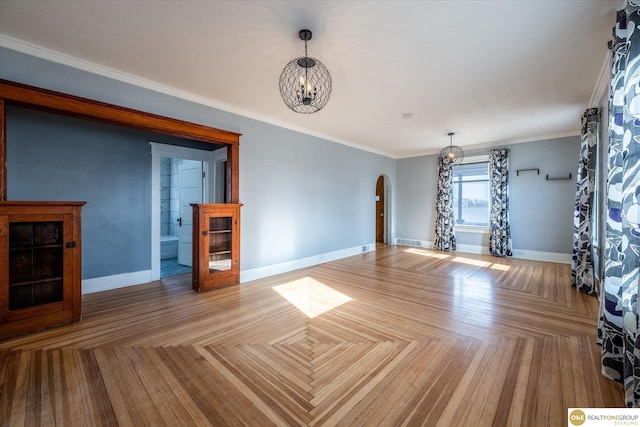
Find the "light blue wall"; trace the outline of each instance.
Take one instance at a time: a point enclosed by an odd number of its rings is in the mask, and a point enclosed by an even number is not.
[[[437,198],[437,187],[436,183],[437,171],[437,155],[398,159],[398,166],[397,177],[398,181],[397,200],[399,206],[397,220],[397,237],[402,238],[433,242],[435,225],[435,202]]]
[[[576,136],[564,138],[509,145],[505,147],[510,149],[509,165],[510,169],[510,216],[513,246],[516,250],[571,254],[572,246],[573,213],[575,204],[576,176],[580,139]],[[398,160],[398,197],[397,236],[401,238],[416,239],[430,242],[434,241],[437,162],[437,155],[432,155]],[[487,246],[489,241],[485,234],[457,233],[457,242],[462,245]],[[568,176],[571,172],[572,178],[568,180],[549,181],[545,180],[547,173],[551,177]],[[540,176],[533,172],[522,173],[517,177],[517,169],[540,168]],[[488,150],[468,151],[467,155],[487,154]]]
[[[379,174],[388,177],[390,216],[389,242],[395,237],[434,241],[436,155],[397,160],[359,150],[255,120],[6,49],[0,47],[0,77],[24,83],[241,133],[240,158],[240,200],[243,204],[241,246],[242,270],[256,269],[371,243],[375,240],[375,184]],[[8,124],[8,149],[9,197],[13,199],[88,200],[84,220],[83,278],[91,278],[150,269],[150,165],[149,140],[159,141],[158,136],[89,122],[29,111],[20,113],[14,108]],[[571,254],[572,215],[579,137],[511,145],[511,219],[514,249]],[[458,241],[463,244],[486,245],[486,236],[459,235]],[[517,168],[540,167],[541,176],[514,176]],[[572,181],[544,181],[546,173],[552,176],[572,174]],[[124,236],[116,242],[89,229],[113,231],[110,236]],[[188,141],[166,141],[189,145]],[[130,209],[123,223],[122,215]]]
[[[250,269],[375,242],[375,183],[380,174],[395,177],[395,161],[391,159],[253,121],[242,130],[240,165],[240,199],[245,205],[242,209],[242,228],[243,246],[243,268]]]
[[[573,215],[575,207],[576,177],[578,162],[580,137],[571,137],[519,144],[510,146],[510,216],[513,244],[515,249],[572,254]],[[529,168],[540,168],[540,176],[533,172],[525,172],[516,177],[516,170]],[[547,173],[550,178],[571,176],[570,180],[546,180]]]
[[[395,189],[396,163],[393,159],[359,150],[164,94],[103,77],[0,47],[0,77],[6,79],[241,133],[240,158],[240,200],[244,205],[242,212],[241,254],[242,270],[258,268],[375,242],[375,183],[380,174],[389,178],[391,188]],[[34,120],[24,125],[33,128],[35,133],[28,144],[37,144],[37,154],[40,159],[65,157],[69,160],[67,170],[51,166],[52,180],[60,197],[77,200],[89,198],[83,225],[83,278],[91,278],[150,268],[150,156],[147,136],[142,137],[139,145],[134,144],[126,132],[99,136],[85,147],[71,146],[62,134],[50,133],[48,144],[38,143],[38,135],[49,134],[47,129],[37,130],[41,120]],[[32,149],[9,135],[9,198],[53,198],[52,189],[39,191],[37,182],[23,180],[16,170],[29,170],[41,163],[34,155],[18,154]],[[97,216],[90,213],[103,201],[96,201],[104,191],[124,205],[132,196],[126,184],[131,180],[140,185],[135,192],[137,224],[119,225],[108,215]],[[113,269],[103,267],[124,248],[122,243],[106,245],[103,239],[85,233],[90,227],[121,227],[118,233],[132,237],[127,243],[127,251],[135,252],[135,266],[116,264]],[[101,181],[119,184],[92,194],[94,168],[104,172]],[[69,119],[51,115],[49,121],[53,127]],[[393,189],[390,204],[395,215]],[[10,125],[13,134],[17,127]],[[73,175],[74,181],[64,178]]]

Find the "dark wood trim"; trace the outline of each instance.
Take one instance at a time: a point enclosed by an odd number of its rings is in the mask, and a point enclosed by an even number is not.
[[[210,127],[144,112],[124,107],[21,84],[0,79],[0,98],[4,99],[9,104],[38,109],[79,118],[90,119],[117,125],[172,135],[178,137],[218,144],[239,144],[239,134]]]
[[[6,135],[5,131],[6,119],[5,105],[13,105],[55,113],[78,118],[100,121],[106,123],[170,135],[177,137],[215,144],[229,145],[228,155],[236,157],[235,161],[230,162],[232,180],[231,187],[232,191],[231,199],[237,201],[239,197],[237,193],[239,188],[238,184],[237,157],[240,134],[211,127],[162,116],[102,102],[0,79],[0,124],[3,128],[0,132],[0,200],[7,200],[6,163]]]
[[[227,170],[230,176],[228,178],[227,182],[231,189],[226,193],[230,195],[230,200],[226,202],[236,204],[240,203],[239,198],[239,144],[234,144],[227,147]]]
[[[7,200],[7,168],[6,159],[7,155],[6,150],[6,124],[5,103],[3,99],[0,99],[0,201]]]

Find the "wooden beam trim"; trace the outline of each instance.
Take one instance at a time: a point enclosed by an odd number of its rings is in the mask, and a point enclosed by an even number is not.
[[[0,99],[0,201],[4,201],[7,200],[7,154],[6,131],[6,124],[5,103],[3,99]]]
[[[240,203],[239,196],[239,147],[238,143],[233,145],[229,145],[227,149],[227,159],[228,167],[231,173],[231,187],[230,191],[231,197],[231,203],[237,204]]]
[[[228,131],[131,109],[49,90],[0,79],[0,98],[7,104],[20,106],[47,111],[79,118],[98,120],[102,122],[171,135],[178,137],[216,144],[239,144],[240,134]]]
[[[237,204],[239,197],[239,139],[241,134],[145,112],[53,91],[6,80],[0,79],[0,201],[7,201],[7,164],[6,121],[6,105],[13,105],[60,114],[77,118],[95,120],[101,122],[189,139],[214,144],[228,145],[228,150],[231,180],[231,190],[230,199]]]

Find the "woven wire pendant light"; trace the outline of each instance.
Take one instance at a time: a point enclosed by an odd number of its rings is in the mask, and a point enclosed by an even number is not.
[[[305,56],[293,59],[284,68],[280,76],[279,85],[282,98],[286,105],[295,112],[306,114],[317,112],[325,106],[329,100],[332,87],[332,83],[331,76],[328,70],[319,60],[307,56],[307,41],[311,39],[312,35],[311,31],[307,29],[299,30],[299,38],[305,42]]]
[[[452,136],[455,134],[452,132],[448,133],[450,140],[450,146],[443,149],[440,153],[440,157],[444,163],[449,164],[459,164],[463,162],[464,156],[464,151],[458,146],[452,146]]]

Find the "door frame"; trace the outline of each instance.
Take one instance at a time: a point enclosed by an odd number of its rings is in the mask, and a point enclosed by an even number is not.
[[[226,158],[227,150],[227,146],[222,145],[218,150],[212,151],[203,150],[171,145],[150,141],[152,162],[151,179],[151,281],[160,280],[160,248],[161,222],[160,217],[161,203],[161,172],[160,161],[162,157],[176,158],[199,161],[203,162],[203,168],[206,177],[203,184],[204,186],[203,192],[206,203],[214,199],[213,193],[216,186],[214,181],[216,176],[215,169],[223,154],[218,152],[223,151]]]
[[[386,173],[377,174],[374,184],[374,196],[376,195],[378,178],[383,177],[384,206],[383,211],[384,215],[383,226],[383,239],[384,243],[390,245],[394,244],[393,237],[395,234],[394,226],[392,218],[393,214],[393,199],[391,179]],[[374,237],[373,241],[376,242],[377,221],[374,225]],[[374,197],[373,209],[376,216],[377,214],[377,209],[376,202]]]
[[[379,175],[376,181],[376,188],[375,192],[376,196],[375,204],[375,213],[376,217],[375,226],[375,242],[379,244],[378,237],[379,231],[382,238],[381,243],[386,243],[387,240],[386,235],[387,226],[386,225],[386,219],[387,215],[386,210],[386,179],[383,175]],[[381,180],[381,195],[378,194],[378,187]],[[378,203],[382,200],[382,205],[380,210],[378,204]],[[382,224],[382,231],[379,230],[378,224]],[[382,221],[379,221],[379,215],[382,215]],[[381,200],[377,199],[381,196]]]

